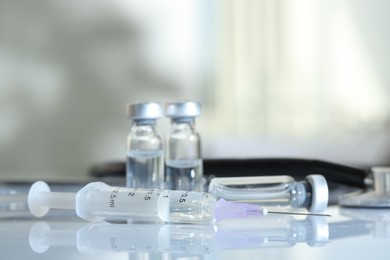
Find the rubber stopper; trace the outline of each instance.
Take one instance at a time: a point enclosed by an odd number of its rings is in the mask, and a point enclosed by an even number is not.
[[[312,197],[311,204],[309,208],[309,211],[314,213],[318,213],[322,212],[326,209],[328,205],[329,193],[327,182],[325,178],[321,175],[308,175],[306,178],[310,185],[311,185],[312,191]]]

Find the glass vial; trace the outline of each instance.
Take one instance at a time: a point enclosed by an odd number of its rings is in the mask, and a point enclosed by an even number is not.
[[[147,102],[145,103],[137,103],[128,105],[127,110],[128,118],[133,121],[130,132],[127,138],[127,154],[126,177],[126,186],[134,188],[150,188],[161,189],[164,183],[163,164],[163,145],[161,137],[156,133],[156,120],[162,117],[163,113],[162,105],[160,103],[152,102]]]
[[[272,176],[250,177],[242,177],[214,178],[209,185],[209,192],[217,199],[223,198],[228,201],[244,202],[257,204],[267,208],[272,207],[306,208],[312,212],[321,212],[326,209],[328,202],[328,189],[326,179],[321,175],[310,175],[303,181],[295,181],[291,176]]]
[[[167,137],[166,146],[165,169],[165,180],[166,188],[176,190],[199,191],[203,191],[203,164],[201,152],[201,139],[195,128],[195,117],[200,115],[201,107],[200,103],[194,102],[178,102],[174,103],[168,103],[166,106],[166,116],[171,118],[171,129],[170,133]]]

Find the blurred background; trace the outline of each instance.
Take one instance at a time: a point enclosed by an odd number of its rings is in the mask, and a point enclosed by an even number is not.
[[[244,158],[277,157],[312,158],[360,166],[390,164],[390,109],[388,99],[390,95],[390,28],[387,20],[390,1],[383,0],[113,0],[0,0],[0,179],[74,178],[85,176],[90,167],[98,163],[125,159],[125,140],[130,127],[125,108],[127,103],[138,101],[172,101],[186,99],[202,101],[203,112],[197,123],[203,142],[204,158]],[[169,130],[169,120],[163,119],[159,121],[159,133],[164,136]]]

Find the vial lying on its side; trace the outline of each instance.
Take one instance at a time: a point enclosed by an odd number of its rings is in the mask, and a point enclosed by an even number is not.
[[[217,199],[223,198],[227,201],[244,202],[260,205],[267,208],[276,207],[305,208],[314,213],[323,211],[327,208],[328,200],[328,188],[326,180],[322,175],[308,175],[304,181],[295,181],[291,176],[270,176],[248,177],[237,177],[215,178],[209,183],[209,192]]]
[[[126,183],[127,187],[138,188],[150,188],[161,189],[163,184],[163,145],[161,137],[156,133],[156,120],[162,117],[163,112],[161,103],[151,102],[146,103],[137,103],[128,105],[127,110],[128,118],[132,120],[133,122],[130,133],[127,138],[127,154]]]

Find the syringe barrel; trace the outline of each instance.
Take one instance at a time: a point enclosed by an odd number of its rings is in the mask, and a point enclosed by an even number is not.
[[[76,212],[78,216],[90,221],[99,221],[107,219],[114,219],[144,221],[158,221],[188,223],[209,223],[213,221],[215,214],[215,199],[209,193],[177,191],[165,191],[145,189],[137,189],[121,187],[112,187],[101,182],[95,182],[87,185],[77,193],[76,200]]]
[[[99,221],[107,219],[139,219],[149,221],[155,221],[159,220],[157,209],[158,198],[161,191],[155,190],[132,189],[126,188],[113,187],[101,182],[94,182],[87,185],[77,193],[76,200],[76,212],[78,216],[90,221]]]
[[[215,214],[216,200],[211,194],[204,192],[183,191],[169,190],[164,190],[160,195],[159,199],[158,208],[159,216],[162,220],[166,222],[183,223],[199,223],[206,224],[211,222],[215,219]]]

